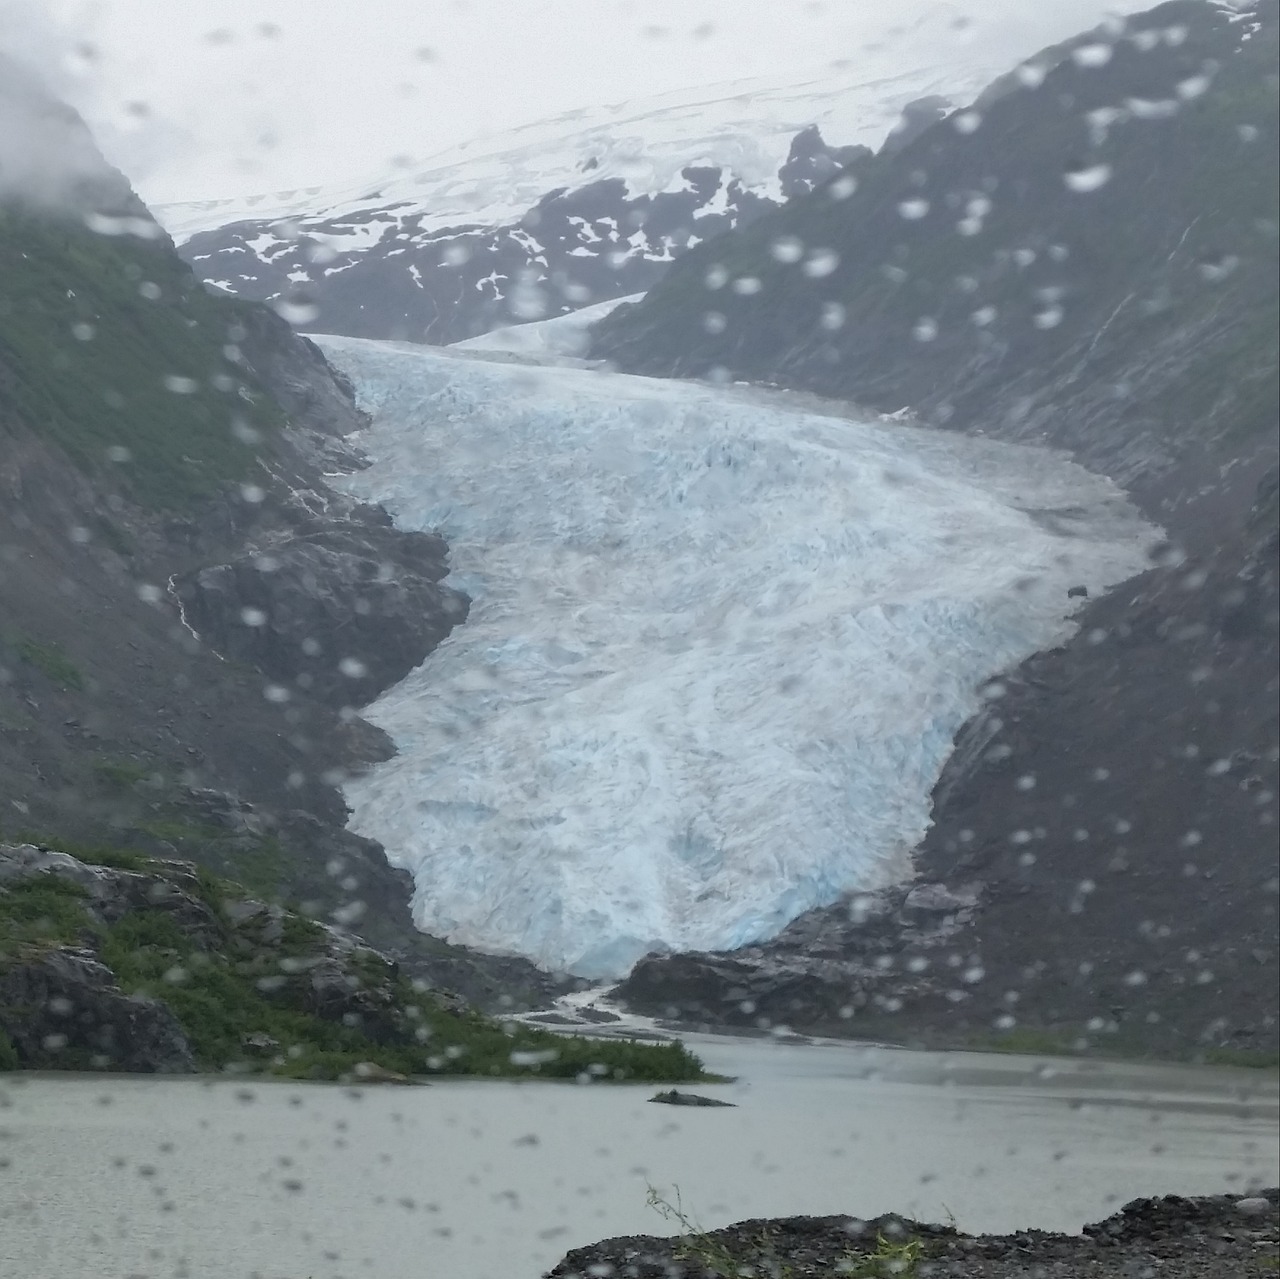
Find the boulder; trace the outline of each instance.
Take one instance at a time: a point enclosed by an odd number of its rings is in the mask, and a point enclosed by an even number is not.
[[[735,1104],[721,1100],[679,1091],[675,1089],[670,1089],[656,1094],[650,1098],[650,1102],[675,1106],[732,1108]]]
[[[192,1072],[197,1068],[191,1045],[176,1017],[164,1003],[147,997],[126,995],[118,986],[113,973],[89,951],[71,947],[55,947],[29,956],[0,972],[0,1029],[14,1045],[20,1066],[30,1069],[75,1067],[128,1072],[171,1074]]]

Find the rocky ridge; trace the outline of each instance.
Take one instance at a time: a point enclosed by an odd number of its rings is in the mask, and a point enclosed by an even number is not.
[[[891,1215],[866,1221],[850,1217],[802,1217],[744,1222],[711,1232],[686,1231],[677,1238],[634,1237],[610,1240],[571,1252],[546,1279],[702,1279],[706,1276],[755,1273],[786,1275],[794,1279],[845,1274],[873,1279],[898,1274],[934,1279],[953,1276],[968,1279],[1072,1279],[1083,1274],[1109,1279],[1158,1274],[1165,1279],[1249,1279],[1275,1273],[1280,1246],[1277,1189],[1246,1194],[1134,1200],[1108,1219],[1085,1226],[1080,1236],[1030,1230],[1004,1236],[976,1236]]]

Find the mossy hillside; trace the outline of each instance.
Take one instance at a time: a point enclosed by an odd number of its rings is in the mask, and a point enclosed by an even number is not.
[[[87,474],[107,477],[135,502],[150,509],[181,511],[233,481],[249,478],[257,454],[282,420],[278,408],[234,358],[245,304],[211,294],[196,281],[167,239],[99,234],[80,221],[43,215],[15,206],[0,206],[0,427],[9,416],[58,446]]]
[[[171,901],[152,891],[134,897],[135,905],[107,924],[82,887],[57,874],[38,872],[0,886],[0,972],[54,946],[75,945],[93,949],[126,993],[147,995],[167,1004],[183,1027],[200,1067],[211,1070],[233,1069],[307,1079],[357,1078],[369,1064],[407,1076],[535,1077],[611,1081],[680,1081],[704,1077],[700,1062],[680,1045],[567,1037],[449,1006],[449,1001],[405,978],[390,961],[368,948],[336,946],[330,931],[296,912],[261,913],[244,922],[245,889],[184,863],[158,861],[113,850],[83,851],[80,859],[164,880],[182,888],[181,901],[199,900],[207,909],[214,935],[179,922]],[[344,988],[368,997],[363,1006],[376,1010],[376,1018],[318,1013],[310,974],[320,965],[332,966],[337,958]],[[54,1053],[37,1065],[56,1069],[60,1063]],[[268,935],[261,927],[267,917],[278,926]]]

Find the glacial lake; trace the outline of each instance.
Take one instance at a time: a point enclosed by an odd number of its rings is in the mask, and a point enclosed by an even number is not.
[[[646,1202],[649,1186],[682,1203],[706,1227],[766,1215],[900,1212],[984,1232],[1029,1226],[1074,1231],[1140,1194],[1242,1192],[1280,1180],[1277,1076],[1268,1072],[956,1054],[696,1036],[687,1040],[713,1068],[740,1081],[695,1089],[736,1103],[737,1109],[680,1109],[648,1103],[654,1086],[449,1081],[418,1088],[334,1086],[195,1078],[0,1076],[0,1274],[49,1279],[536,1279],[571,1247],[615,1234],[673,1232]]]

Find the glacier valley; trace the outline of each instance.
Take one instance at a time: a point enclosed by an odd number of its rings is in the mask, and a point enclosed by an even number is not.
[[[774,934],[805,909],[911,874],[910,852],[928,826],[930,793],[962,724],[980,706],[984,681],[1072,632],[1070,586],[1100,591],[1145,569],[1156,536],[1113,484],[1046,450],[999,444],[749,388],[650,380],[555,361],[556,339],[535,340],[462,351],[335,337],[319,339],[328,357],[352,379],[373,424],[357,441],[372,464],[341,481],[362,498],[383,503],[403,528],[439,530],[452,544],[453,583],[474,596],[470,617],[427,661],[364,713],[393,737],[398,755],[347,786],[353,829],[378,840],[415,881],[414,917],[426,932],[594,979],[622,975],[647,950],[730,949]],[[527,363],[540,350],[552,364]]]

